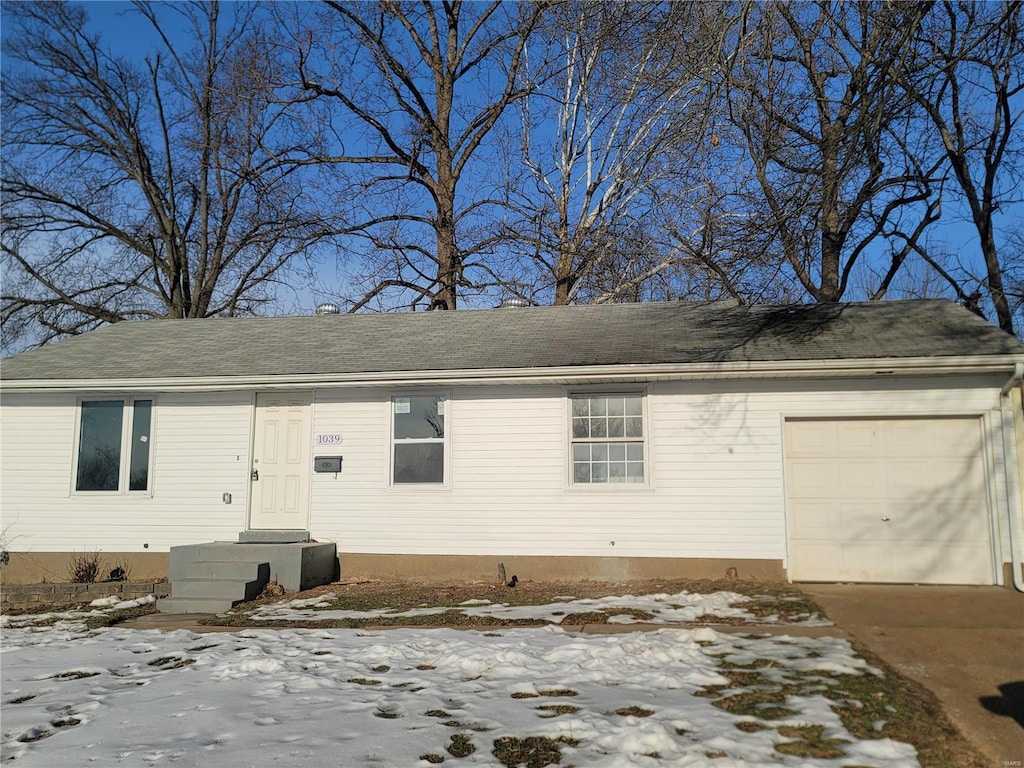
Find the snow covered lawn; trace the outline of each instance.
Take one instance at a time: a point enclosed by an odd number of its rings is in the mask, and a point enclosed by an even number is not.
[[[310,597],[258,604],[243,604],[218,618],[216,623],[233,626],[285,626],[295,624],[356,628],[387,625],[472,626],[620,624],[798,624],[804,626],[828,626],[832,624],[803,595],[757,593],[746,595],[727,590],[704,593],[687,591],[608,595],[581,598],[554,593],[543,585],[526,584],[515,590],[500,588],[497,593],[482,586],[464,589],[448,585],[433,596],[406,588],[384,589],[375,594],[372,584],[368,595],[347,589],[323,591]],[[478,597],[490,593],[494,598]]]
[[[448,629],[355,630],[351,629],[248,629],[227,633],[160,632],[115,627],[89,632],[73,620],[46,627],[4,627],[2,638],[2,759],[20,766],[358,766],[501,765],[624,766],[919,766],[914,747],[887,739],[884,715],[873,725],[879,739],[853,737],[837,713],[846,710],[888,711],[878,702],[853,699],[854,683],[879,676],[840,639],[727,635],[705,628],[599,635],[574,634],[556,626],[483,632]]]

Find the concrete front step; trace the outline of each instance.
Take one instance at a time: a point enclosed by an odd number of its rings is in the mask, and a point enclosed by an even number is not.
[[[269,580],[266,576],[270,568],[264,563],[262,569],[265,578],[247,579],[188,579],[172,582],[172,597],[189,598],[200,598],[223,599],[236,602],[252,600],[258,597]]]
[[[266,571],[265,576],[268,582],[270,577],[269,563],[256,563],[245,561],[200,560],[189,563],[186,574],[176,580],[201,579],[213,580],[220,579],[232,581],[240,580],[245,581],[252,579],[257,571]],[[260,573],[255,578],[261,578],[264,574]]]
[[[275,581],[287,590],[296,591],[328,583],[335,577],[337,566],[336,546],[332,543],[282,543],[244,544],[229,542],[212,543],[171,547],[169,573],[171,584],[171,598],[159,601],[156,606],[163,613],[223,612],[239,602],[255,599],[270,581]]]
[[[234,542],[210,542],[210,543],[172,547],[170,553],[169,576],[172,583],[182,579],[193,578],[192,568],[195,563],[206,562],[270,563],[270,580],[275,581],[288,591],[297,591],[328,583],[335,577],[337,565],[336,544],[315,542],[303,543],[284,543],[242,544]]]
[[[221,613],[230,609],[233,605],[233,601],[214,598],[195,598],[171,597],[157,601],[157,607],[161,613],[174,614],[208,614]]]
[[[308,531],[283,530],[249,530],[238,533],[238,543],[261,543],[265,544],[282,543],[307,543],[312,540]]]

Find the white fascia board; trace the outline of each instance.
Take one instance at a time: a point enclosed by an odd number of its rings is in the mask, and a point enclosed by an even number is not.
[[[717,362],[634,365],[602,365],[512,369],[508,368],[259,376],[170,377],[135,379],[0,380],[0,392],[108,391],[113,392],[151,391],[208,391],[299,388],[313,386],[337,388],[383,386],[540,383],[583,383],[596,379],[627,382],[786,378],[844,378],[877,375],[928,375],[1006,373],[1013,371],[1016,364],[1024,362],[1024,355],[993,356],[920,357],[916,358]]]

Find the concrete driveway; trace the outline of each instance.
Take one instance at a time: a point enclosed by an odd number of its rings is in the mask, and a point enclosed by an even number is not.
[[[1024,759],[1024,594],[1000,587],[974,587],[802,584],[798,586],[815,600],[835,623],[851,637],[866,646],[900,672],[928,688],[939,698],[951,721],[997,766],[1021,766]]]

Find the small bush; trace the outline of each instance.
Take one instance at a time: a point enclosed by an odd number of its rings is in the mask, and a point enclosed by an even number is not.
[[[104,567],[103,562],[98,552],[91,553],[72,553],[69,565],[69,580],[73,583],[95,583]]]
[[[276,581],[269,581],[264,587],[258,598],[275,598],[282,597],[285,593],[286,590]]]
[[[124,581],[131,581],[131,563],[125,558],[115,560],[111,563],[112,567],[104,580],[109,582]]]

